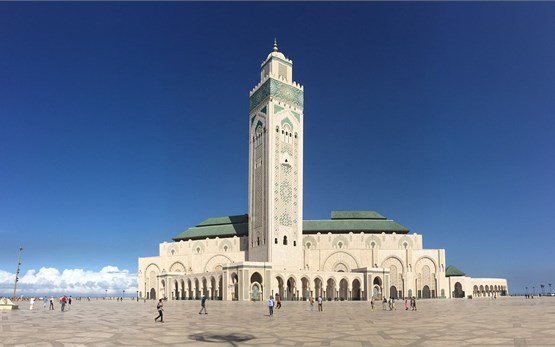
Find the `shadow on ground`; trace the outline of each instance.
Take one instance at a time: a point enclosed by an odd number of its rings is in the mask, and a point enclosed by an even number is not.
[[[227,342],[234,346],[238,346],[235,343],[247,341],[256,338],[252,335],[240,334],[224,334],[202,333],[197,334],[189,335],[189,338],[193,340],[205,342]]]

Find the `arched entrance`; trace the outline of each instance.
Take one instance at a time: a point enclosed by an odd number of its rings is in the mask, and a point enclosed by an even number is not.
[[[398,299],[398,295],[397,288],[395,286],[391,286],[390,288],[390,292],[389,294],[390,298]]]
[[[252,301],[259,301],[263,298],[261,298],[262,294],[261,291],[261,287],[259,283],[253,283],[251,287],[252,297]]]
[[[309,285],[309,280],[305,277],[304,276],[301,280],[302,286],[302,300],[307,300],[311,295]]]
[[[431,298],[431,292],[429,286],[425,285],[422,290],[422,298]]]
[[[314,281],[314,293],[315,297],[317,297],[323,295],[322,292],[322,281],[320,278],[316,278]]]
[[[232,273],[231,275],[232,289],[231,296],[232,300],[238,300],[238,291],[239,287],[238,282],[238,277],[237,273]]]
[[[332,300],[336,297],[335,288],[335,280],[331,278],[327,280],[326,294],[327,300]]]
[[[149,299],[156,299],[156,292],[154,288],[151,288],[150,292]]]
[[[290,277],[287,281],[287,300],[295,300],[296,298],[296,282],[294,278],[292,277]]]
[[[456,282],[454,287],[454,291],[453,294],[454,298],[463,298],[465,297],[465,293],[462,289],[462,286],[460,282]]]
[[[284,299],[284,282],[282,278],[278,276],[277,278],[276,276],[277,283],[277,287],[278,289],[277,294],[279,294],[280,298]]]
[[[352,283],[352,296],[351,300],[361,300],[361,294],[360,283],[358,279],[354,279]]]
[[[373,293],[374,299],[377,299],[381,300],[382,298],[381,291],[382,281],[380,277],[375,277],[373,281]]]
[[[339,298],[341,301],[350,299],[348,297],[348,283],[346,279],[342,279],[340,282],[339,294]]]
[[[262,284],[263,280],[261,274],[257,272],[254,272],[251,276],[250,280],[251,286],[251,291],[252,295],[251,299],[254,301],[258,301],[262,300],[263,290]]]

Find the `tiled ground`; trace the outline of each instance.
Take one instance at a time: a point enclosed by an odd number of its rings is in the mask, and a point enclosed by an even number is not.
[[[367,302],[325,302],[323,312],[310,312],[308,304],[301,302],[284,302],[282,309],[276,311],[274,317],[269,317],[265,303],[207,301],[208,315],[199,315],[199,301],[170,301],[165,304],[165,323],[155,323],[156,310],[154,301],[141,302],[93,301],[75,301],[67,312],[49,311],[38,302],[32,312],[24,302],[19,311],[0,312],[0,347],[85,347],[124,346],[353,346],[555,346],[555,298],[545,297],[530,299],[519,298],[438,300],[418,300],[418,311],[404,311],[402,301],[397,304],[397,311],[382,311],[381,306],[372,312]]]

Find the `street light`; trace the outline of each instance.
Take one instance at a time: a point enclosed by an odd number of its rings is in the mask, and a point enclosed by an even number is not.
[[[125,289],[123,289],[123,293],[122,300],[123,302],[123,298],[125,297]]]
[[[105,294],[105,299],[107,299],[107,289],[105,289],[106,295]]]
[[[16,293],[17,283],[19,279],[19,275],[21,262],[21,255],[23,248],[21,247],[19,248],[18,263],[15,278],[13,294],[13,301],[17,300],[16,299]]]
[[[535,286],[531,287],[533,288],[533,295],[535,295]]]
[[[548,284],[550,288],[550,295],[552,293],[551,286],[553,285],[550,283]]]

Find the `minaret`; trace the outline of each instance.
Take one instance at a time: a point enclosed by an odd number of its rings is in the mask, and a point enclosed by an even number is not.
[[[303,87],[292,80],[292,61],[286,58],[278,49],[276,40],[273,49],[261,66],[260,81],[250,93],[249,104],[249,210],[249,261],[272,262],[275,269],[285,269],[298,270],[304,268],[302,247],[303,169]]]

